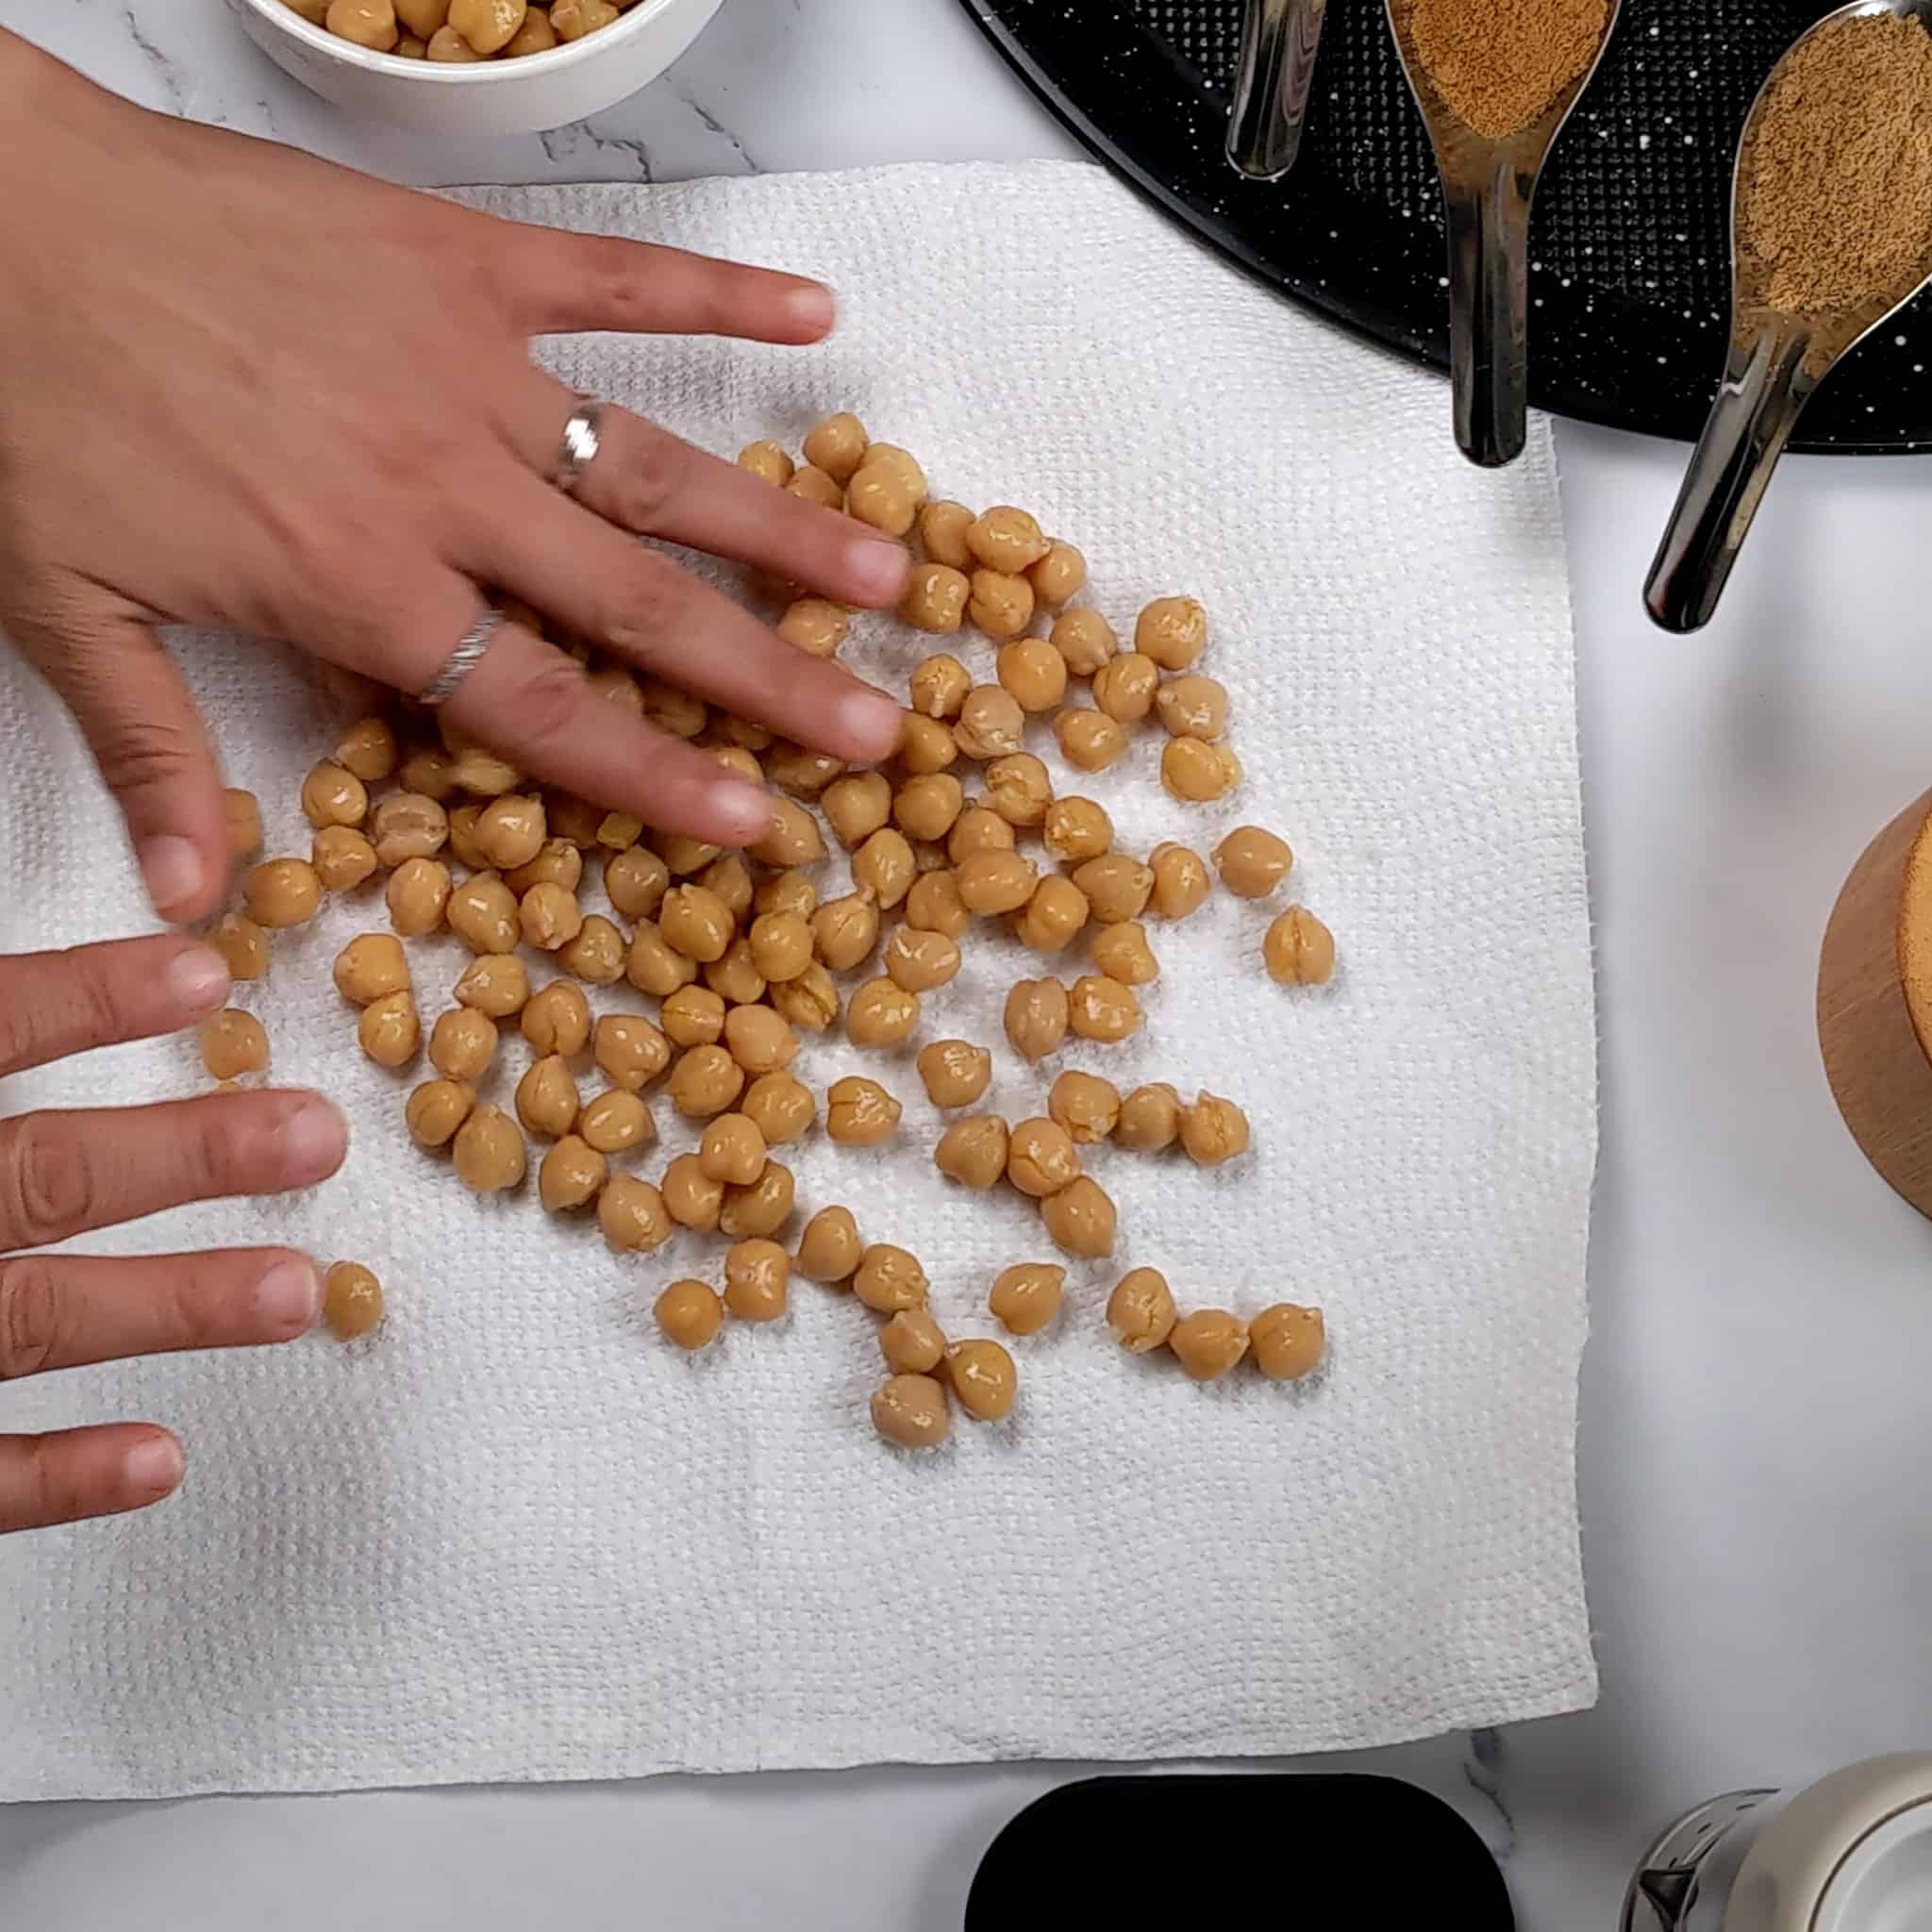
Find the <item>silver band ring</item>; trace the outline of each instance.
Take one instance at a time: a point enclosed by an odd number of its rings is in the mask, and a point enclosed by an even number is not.
[[[553,463],[550,480],[566,493],[573,493],[584,472],[598,455],[601,445],[599,428],[604,406],[593,400],[584,400],[570,416],[563,428],[557,456]]]
[[[488,608],[458,641],[427,688],[420,693],[419,703],[433,709],[448,701],[485,656],[506,620],[501,612]]]

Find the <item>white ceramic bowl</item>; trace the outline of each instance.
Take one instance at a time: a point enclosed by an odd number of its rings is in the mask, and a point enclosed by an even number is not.
[[[248,35],[286,73],[324,97],[358,115],[438,135],[529,133],[559,126],[599,112],[647,85],[679,58],[717,11],[723,0],[640,0],[612,25],[540,55],[471,64],[432,63],[372,52],[312,25],[279,0],[227,0]]]

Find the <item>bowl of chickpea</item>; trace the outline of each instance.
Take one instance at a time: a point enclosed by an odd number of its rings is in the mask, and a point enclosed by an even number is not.
[[[545,130],[599,112],[648,84],[678,58],[716,12],[723,0],[227,0],[247,34],[280,68],[310,90],[352,112],[435,134],[514,134]]]

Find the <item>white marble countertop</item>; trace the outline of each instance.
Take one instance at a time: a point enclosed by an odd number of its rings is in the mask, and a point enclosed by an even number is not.
[[[1539,1932],[1614,1926],[1624,1880],[1653,1829],[1689,1805],[1739,1784],[1790,1784],[1871,1752],[1932,1742],[1932,1657],[1923,1637],[1932,1535],[1923,1472],[1932,1460],[1932,1231],[1888,1193],[1842,1133],[1821,1074],[1810,1015],[1816,948],[1834,893],[1868,836],[1931,780],[1932,653],[1924,649],[1926,461],[1789,461],[1716,626],[1694,641],[1665,640],[1643,621],[1638,590],[1683,460],[1680,449],[1566,425],[1559,436],[1577,617],[1587,809],[1601,972],[1605,1136],[1591,1253],[1593,1332],[1585,1370],[1582,1460],[1586,1556],[1605,1689],[1595,1713],[1350,1760],[1415,1779],[1453,1800],[1503,1858],[1523,1924]],[[958,1926],[977,1857],[1005,1821],[1075,1767],[1017,1765],[572,1787],[0,1808],[0,1894],[8,1922],[57,1932],[138,1923],[148,1932],[249,1925],[612,1926],[700,1927],[781,1924],[807,1932]],[[1074,153],[1072,144],[991,52],[954,0],[734,0],[671,75],[589,125],[533,139],[430,142],[348,124],[260,59],[215,0],[0,0],[0,19],[136,100],[300,145],[408,182],[633,178]]]

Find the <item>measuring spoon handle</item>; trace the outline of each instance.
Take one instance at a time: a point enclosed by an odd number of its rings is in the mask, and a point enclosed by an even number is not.
[[[1534,176],[1499,152],[1483,170],[1454,179],[1445,168],[1444,193],[1450,249],[1451,367],[1455,436],[1462,454],[1478,465],[1496,468],[1517,458],[1526,440],[1528,228]]]
[[[1327,0],[1247,0],[1234,101],[1227,130],[1226,154],[1234,167],[1253,179],[1277,180],[1292,167],[1299,150]]]
[[[1796,319],[1774,317],[1735,343],[1722,387],[1707,420],[1645,585],[1645,608],[1658,626],[1680,635],[1702,627],[1712,617],[1770,479],[1814,384],[1803,368],[1811,332]]]

